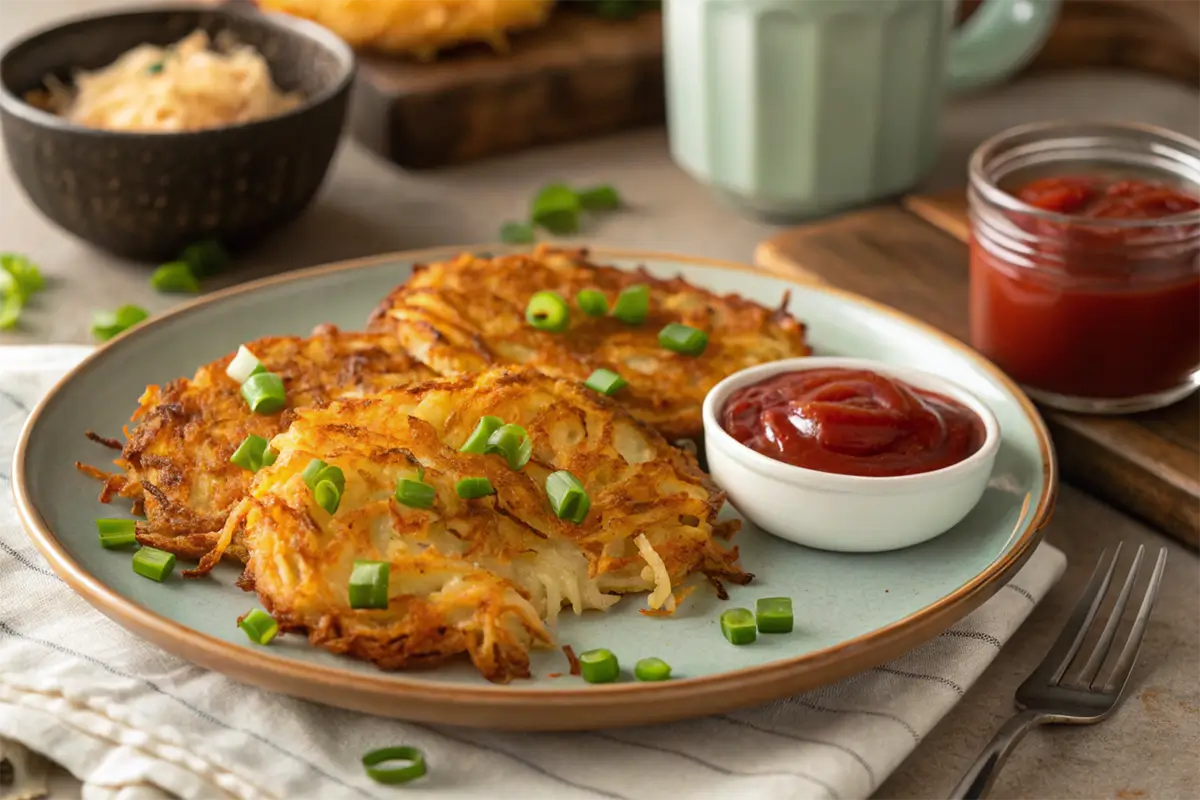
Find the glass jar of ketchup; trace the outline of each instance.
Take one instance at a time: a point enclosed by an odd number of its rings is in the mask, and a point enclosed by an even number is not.
[[[1138,125],[1050,123],[1015,128],[986,141],[975,152],[969,165],[970,259],[970,331],[972,345],[1018,381],[1035,400],[1054,408],[1091,413],[1128,413],[1166,406],[1190,394],[1200,383],[1200,142],[1163,130]]]

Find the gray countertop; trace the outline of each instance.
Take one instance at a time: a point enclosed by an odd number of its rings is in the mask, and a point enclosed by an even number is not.
[[[1200,562],[1196,555],[1092,498],[1066,486],[1047,536],[1069,556],[1068,572],[971,691],[880,789],[878,797],[943,797],[1011,709],[1013,692],[1054,640],[1101,549],[1122,541],[1170,550],[1164,587],[1147,635],[1129,699],[1113,719],[1095,727],[1033,731],[1001,774],[995,797],[1179,798],[1200,796]],[[346,141],[324,189],[311,210],[293,226],[241,258],[223,282],[235,282],[285,269],[396,250],[494,240],[500,221],[520,215],[535,188],[552,179],[615,184],[633,208],[595,221],[585,233],[594,243],[749,261],[756,244],[780,229],[737,216],[672,165],[662,130],[651,129],[438,171],[405,173]],[[1185,87],[1132,74],[1091,72],[1027,78],[999,89],[953,100],[944,114],[942,155],[928,187],[962,184],[967,155],[986,135],[1021,122],[1058,117],[1127,120],[1159,124],[1196,136],[1200,129],[1200,96]],[[0,249],[28,254],[51,277],[51,285],[28,310],[18,331],[0,334],[0,344],[88,341],[91,311],[131,302],[161,311],[177,300],[150,291],[147,267],[104,256],[55,228],[37,213],[7,173],[0,177]],[[79,9],[121,4],[96,0],[4,0],[0,5],[0,41]],[[79,797],[78,782],[61,772],[53,782],[55,800]]]

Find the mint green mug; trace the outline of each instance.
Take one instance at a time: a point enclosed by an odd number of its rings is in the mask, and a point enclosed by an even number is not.
[[[664,14],[669,139],[673,160],[696,179],[715,188],[735,205],[770,220],[794,220],[821,215],[901,193],[917,184],[934,164],[937,150],[939,117],[944,92],[980,87],[1008,76],[1036,54],[1057,18],[1059,0],[986,0],[958,32],[953,27],[956,0],[666,0]]]

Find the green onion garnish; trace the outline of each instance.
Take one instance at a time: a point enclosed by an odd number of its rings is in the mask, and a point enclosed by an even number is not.
[[[328,467],[327,463],[320,459],[312,459],[303,471],[301,477],[305,484],[311,489],[315,488],[321,472]]]
[[[606,683],[615,681],[619,676],[619,665],[617,657],[608,649],[595,649],[581,653],[578,657],[581,674],[584,680],[590,683]]]
[[[10,290],[3,298],[0,302],[0,330],[10,330],[15,328],[24,307],[24,298],[15,291]]]
[[[388,605],[388,590],[390,571],[390,563],[385,561],[356,560],[353,565],[349,585],[349,601],[352,609],[386,609]]]
[[[315,493],[321,482],[329,482],[339,495],[345,491],[345,479],[343,471],[338,466],[330,466],[320,459],[312,459],[301,474],[303,482]]]
[[[582,523],[590,509],[590,500],[581,482],[566,470],[554,472],[546,478],[545,486],[552,509],[559,518],[578,524]]]
[[[578,230],[579,214],[582,208],[579,194],[560,182],[543,187],[532,201],[531,216],[533,223],[546,229],[552,233],[560,235],[574,233]]]
[[[638,681],[658,681],[669,680],[671,673],[671,667],[664,661],[655,657],[641,659],[637,662],[634,669],[634,674]]]
[[[332,515],[336,513],[340,505],[341,496],[342,492],[332,481],[323,479],[317,483],[312,492],[314,500],[317,504],[328,513]]]
[[[459,480],[456,484],[456,492],[458,496],[464,499],[475,499],[495,494],[495,490],[488,478],[484,477],[470,477]]]
[[[504,425],[503,419],[493,416],[483,416],[470,436],[460,449],[460,452],[482,454],[486,452],[489,439],[494,432]]]
[[[98,341],[106,341],[140,323],[149,317],[149,312],[139,307],[131,305],[123,305],[114,312],[94,312],[91,332]]]
[[[425,775],[427,770],[425,759],[421,751],[413,747],[399,746],[379,749],[368,753],[361,758],[366,772],[370,778],[379,783],[392,785],[410,782]],[[377,766],[390,761],[408,761],[408,765],[395,767],[385,767]]]
[[[615,188],[609,185],[601,185],[581,190],[578,194],[580,203],[584,209],[591,211],[599,211],[616,209],[622,205],[621,199]]]
[[[265,370],[258,358],[247,348],[242,344],[238,349],[234,357],[225,370],[227,375],[238,384],[242,384],[251,376]]]
[[[252,434],[246,437],[231,456],[230,462],[252,472],[256,472],[260,469],[273,463],[277,454],[270,450],[268,439]]]
[[[560,332],[567,329],[569,325],[570,313],[568,304],[560,295],[552,291],[539,291],[531,297],[527,306],[525,316],[528,323],[537,329],[550,332]]]
[[[598,290],[590,289],[584,289],[577,293],[576,302],[580,309],[588,316],[604,316],[608,311],[608,305],[606,297],[604,293]]]
[[[424,509],[432,508],[436,495],[435,487],[423,482],[406,478],[401,478],[396,482],[395,497],[400,504],[410,507]]]
[[[163,62],[159,61],[151,64],[146,68],[147,74],[158,74],[162,72],[164,66]]]
[[[500,238],[502,242],[513,244],[527,244],[535,241],[535,234],[533,228],[529,223],[521,222],[514,222],[510,221],[503,224],[500,231]]]
[[[104,549],[114,549],[124,547],[136,543],[136,520],[111,518],[113,519],[96,519],[99,542]]]
[[[250,640],[260,645],[267,645],[278,633],[278,623],[272,616],[261,609],[255,608],[242,617],[238,624]]]
[[[45,288],[45,279],[39,268],[25,256],[13,253],[0,253],[0,277],[5,278],[0,283],[6,293],[20,296],[23,302],[36,293]]]
[[[792,631],[794,626],[793,604],[791,598],[787,597],[759,598],[756,603],[756,618],[758,631],[764,633],[788,633]]]
[[[504,456],[511,470],[520,470],[530,459],[532,451],[532,441],[525,428],[514,424],[505,424],[494,431],[487,441],[486,453],[498,453]]]
[[[627,385],[627,381],[616,373],[607,369],[601,368],[594,371],[585,382],[586,386],[606,396],[611,396]]]
[[[661,346],[667,349],[687,355],[697,356],[703,353],[708,343],[708,334],[699,329],[678,323],[669,323],[658,333],[658,340]]]
[[[200,278],[211,276],[224,268],[229,262],[229,255],[221,243],[213,239],[208,239],[190,245],[184,249],[178,259],[190,265],[194,275]]]
[[[726,639],[735,645],[742,645],[754,642],[757,636],[755,618],[752,612],[744,608],[733,608],[723,612],[720,617],[721,630]]]
[[[612,315],[624,323],[630,325],[637,325],[642,323],[648,314],[649,308],[649,287],[643,284],[639,284],[628,287],[620,292],[612,310]]]
[[[172,573],[176,558],[174,554],[150,547],[142,547],[133,555],[132,564],[135,573],[159,582],[164,581]]]
[[[157,268],[151,276],[151,286],[157,291],[165,293],[198,293],[202,290],[200,283],[194,274],[191,266],[185,262],[177,261],[164,264]]]
[[[282,378],[277,374],[263,371],[252,375],[242,384],[240,392],[252,412],[261,415],[269,415],[279,412],[286,406],[287,398]]]

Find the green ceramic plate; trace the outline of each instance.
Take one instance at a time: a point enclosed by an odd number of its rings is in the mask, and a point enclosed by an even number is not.
[[[412,264],[450,254],[442,249],[309,270],[221,292],[146,323],[96,352],[65,378],[33,413],[18,445],[14,470],[17,505],[34,541],[60,575],[104,613],[175,654],[254,684],[335,705],[417,720],[524,729],[593,728],[706,714],[813,688],[890,659],[950,626],[998,589],[1031,552],[1052,507],[1056,483],[1051,446],[1043,424],[1026,398],[991,365],[954,340],[894,311],[828,287],[794,283],[737,265],[666,255],[597,251],[595,259],[630,267],[644,263],[654,274],[681,275],[698,285],[773,305],[790,289],[790,310],[808,326],[816,352],[918,365],[964,384],[992,406],[1002,426],[1003,442],[990,488],[977,508],[956,528],[926,544],[896,552],[854,555],[809,550],[746,527],[736,536],[745,569],[758,576],[751,586],[730,588],[732,604],[752,607],[756,596],[792,596],[798,621],[793,635],[765,636],[752,646],[733,647],[721,637],[717,619],[723,604],[707,591],[697,590],[673,619],[639,615],[640,598],[630,598],[609,612],[560,617],[559,638],[579,652],[598,646],[612,649],[627,668],[644,656],[660,656],[673,666],[677,680],[659,684],[619,683],[595,687],[567,674],[567,661],[557,650],[535,655],[532,679],[501,687],[484,681],[467,662],[423,672],[391,673],[308,646],[300,637],[282,637],[266,649],[250,644],[234,621],[257,601],[234,586],[237,570],[222,565],[211,580],[152,582],[133,574],[128,553],[101,550],[96,544],[94,518],[114,514],[96,501],[97,485],[74,470],[76,460],[103,466],[111,454],[83,438],[85,428],[112,434],[125,424],[144,386],[192,374],[196,367],[235,349],[239,343],[272,334],[304,334],[323,321],[354,329],[389,290],[408,277]]]

